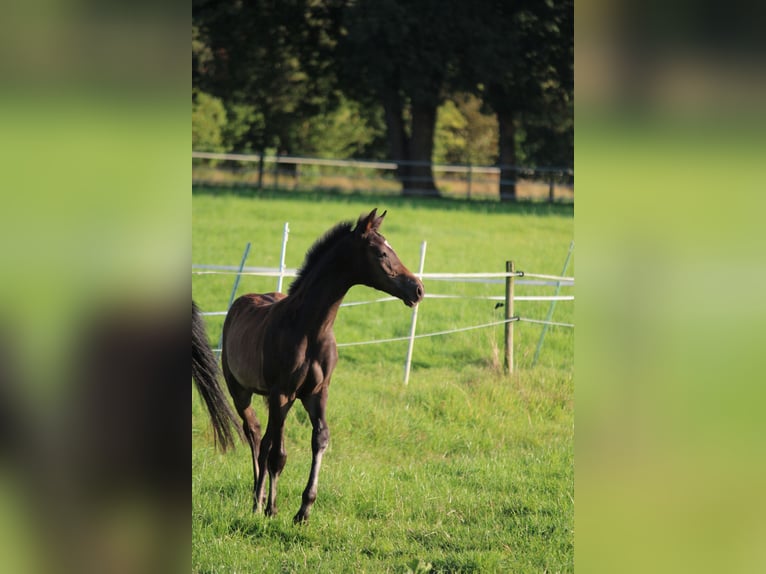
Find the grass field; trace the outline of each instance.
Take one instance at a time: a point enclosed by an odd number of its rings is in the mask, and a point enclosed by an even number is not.
[[[416,341],[410,386],[401,384],[406,342],[342,348],[330,391],[328,412],[331,440],[320,475],[318,499],[308,526],[293,526],[292,517],[298,507],[310,464],[310,424],[300,404],[293,407],[286,424],[287,463],[279,484],[279,516],[269,519],[251,512],[252,479],[249,452],[242,446],[224,456],[214,452],[209,422],[198,397],[193,395],[192,475],[193,563],[194,572],[569,572],[573,570],[574,510],[573,435],[573,329],[550,328],[537,366],[531,364],[541,327],[517,322],[515,342],[516,372],[510,376],[502,374],[502,326]],[[381,230],[408,267],[416,270],[421,241],[427,240],[426,272],[502,272],[507,258],[527,272],[559,274],[573,235],[573,206],[417,200],[390,197],[336,196],[196,190],[193,197],[193,263],[238,265],[246,241],[253,243],[247,265],[277,267],[283,223],[290,222],[287,267],[298,267],[312,242],[338,221],[352,219],[374,207],[390,210]],[[411,312],[398,301],[340,309],[335,328],[339,343],[406,335]],[[503,317],[493,302],[474,299],[423,301],[419,311],[419,334],[484,323]],[[193,297],[204,310],[225,310],[234,276],[194,275]],[[425,282],[426,292],[475,296],[503,294],[503,284]],[[275,279],[242,277],[238,293],[274,291]],[[549,303],[516,303],[516,313],[526,317],[544,319]],[[573,322],[573,303],[560,302],[553,320]],[[345,300],[368,300],[381,294],[355,286]],[[207,318],[211,343],[217,343],[223,318]],[[552,287],[528,287],[516,294],[552,294]],[[256,409],[265,424],[265,408],[256,402]],[[574,275],[574,260],[567,274]]]

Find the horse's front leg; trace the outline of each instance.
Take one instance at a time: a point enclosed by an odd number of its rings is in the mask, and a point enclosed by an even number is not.
[[[301,400],[309,415],[312,425],[312,465],[307,485],[303,493],[301,507],[294,519],[295,523],[307,522],[312,507],[317,497],[318,477],[324,453],[329,443],[329,429],[325,417],[325,411],[327,399],[327,386],[325,385],[319,393],[311,395]]]
[[[295,399],[274,392],[269,398],[269,420],[265,436],[261,446],[260,461],[261,474],[258,481],[256,499],[260,504],[263,500],[265,477],[264,467],[268,468],[269,480],[269,492],[267,504],[265,511],[266,515],[273,516],[277,514],[276,497],[278,479],[286,463],[287,455],[284,446],[284,425],[285,419]]]

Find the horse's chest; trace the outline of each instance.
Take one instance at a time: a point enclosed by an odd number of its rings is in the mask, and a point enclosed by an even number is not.
[[[263,386],[270,388],[277,385],[287,393],[316,388],[323,383],[329,376],[336,362],[337,353],[333,344],[328,347],[326,344],[318,345],[307,339],[293,341],[288,344],[275,340],[272,345],[265,344],[260,371]]]

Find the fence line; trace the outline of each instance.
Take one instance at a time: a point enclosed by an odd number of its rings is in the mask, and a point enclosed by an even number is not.
[[[574,277],[566,277],[550,275],[534,274],[522,271],[516,271],[512,273],[500,272],[443,273],[415,273],[415,275],[422,279],[441,281],[449,281],[457,279],[483,279],[505,278],[510,276],[523,278],[530,277],[538,279],[545,279],[549,281],[541,281],[521,279],[516,281],[516,285],[547,286],[574,286],[575,282]],[[286,268],[282,271],[278,268],[265,268],[245,267],[241,272],[237,266],[209,265],[194,264],[192,268],[192,275],[237,275],[271,277],[297,277],[298,270],[294,268]],[[499,284],[503,281],[484,281],[481,283],[492,284]]]
[[[471,281],[489,283],[505,283],[509,281],[517,284],[556,286],[556,295],[542,295],[514,296],[511,290],[511,298],[498,296],[467,296],[447,294],[426,294],[425,298],[438,299],[462,299],[496,301],[504,301],[506,306],[510,305],[504,320],[422,334],[415,334],[417,306],[413,310],[413,314],[409,336],[356,342],[338,343],[338,348],[403,341],[410,341],[405,368],[405,385],[408,379],[408,371],[415,339],[440,336],[502,325],[512,329],[511,323],[521,321],[549,326],[574,328],[574,324],[550,321],[550,315],[544,320],[521,317],[513,314],[513,301],[550,301],[553,306],[556,301],[574,301],[574,295],[558,295],[559,288],[563,286],[574,286],[574,277],[565,277],[566,264],[561,276],[529,273],[522,271],[515,271],[512,262],[505,272],[471,273],[423,273],[425,249],[425,241],[421,246],[421,259],[419,271],[416,275],[423,279],[439,281]],[[282,280],[286,277],[295,277],[298,273],[298,269],[288,269],[284,267],[285,255],[289,226],[285,222],[279,268],[251,267],[244,267],[250,244],[246,247],[240,266],[206,265],[192,264],[192,275],[237,275],[231,297],[233,302],[239,280],[243,275],[278,278],[278,291],[281,290]],[[384,297],[370,300],[343,303],[341,307],[350,307],[382,302],[397,301],[396,297]],[[200,313],[204,316],[225,316],[228,311],[208,311]],[[218,348],[215,352],[220,353],[222,349]],[[534,279],[520,279],[527,277]]]
[[[474,296],[443,294],[434,294],[426,293],[423,298],[438,299],[463,299],[472,300],[505,301],[505,296]],[[575,301],[575,295],[539,295],[525,296],[514,296],[514,300],[527,302],[538,301]],[[370,300],[346,302],[342,303],[339,307],[353,307],[377,303],[399,301],[397,297],[384,297]],[[520,318],[519,320],[535,323],[574,327],[574,325],[547,321]],[[268,277],[279,277],[280,273],[276,271],[266,271],[268,272],[240,273],[246,275],[254,275]],[[204,311],[199,314],[205,316],[225,316],[228,311]],[[239,275],[239,272],[192,272],[196,275],[220,274],[227,275]],[[523,283],[517,280],[516,284],[555,286],[558,283],[545,283],[535,282]],[[507,276],[520,276],[518,271]],[[296,276],[285,272],[284,277]]]
[[[439,336],[494,326],[500,325],[519,320],[519,317],[513,317],[509,319],[477,325],[423,334],[416,334],[411,338],[416,339]],[[384,343],[410,340],[410,336],[399,337],[386,339],[347,343],[340,343],[336,345],[339,347],[359,346],[380,343]]]
[[[539,320],[527,318],[519,318],[519,321],[538,324],[556,326],[574,328],[575,324],[556,322],[544,320]]]
[[[399,299],[395,297],[386,297],[370,300],[349,302],[345,302],[340,305],[340,307],[351,307],[364,305],[368,304],[386,302],[399,301]]]
[[[502,301],[506,300],[504,296],[470,296],[441,294],[426,294],[425,298],[442,299],[458,299],[479,300]],[[574,295],[557,296],[514,296],[514,301],[565,301],[574,300]]]
[[[567,277],[551,275],[537,274],[529,273],[525,273],[524,276],[529,277],[540,279],[546,279],[559,282],[569,282],[574,283],[574,277]]]
[[[287,269],[283,272],[275,268],[273,270],[253,271],[219,270],[206,270],[192,271],[192,275],[238,275],[251,276],[274,277],[297,277],[297,271]]]
[[[256,163],[262,161],[272,163],[292,165],[312,165],[330,167],[351,167],[392,171],[396,170],[400,166],[431,166],[434,171],[468,174],[484,174],[499,175],[503,169],[517,172],[524,175],[547,174],[573,175],[573,169],[564,167],[529,167],[506,164],[498,166],[477,166],[466,164],[438,164],[426,161],[404,160],[393,161],[357,160],[344,160],[281,155],[267,155],[206,152],[192,151],[192,158]]]
[[[290,156],[263,155],[264,162],[275,163],[281,163],[291,165],[312,165],[332,167],[356,167],[372,169],[393,170],[397,170],[397,164],[394,162],[385,162],[366,160],[341,160],[317,158],[306,158]],[[260,162],[262,156],[253,154],[218,153],[208,152],[193,152],[191,158],[233,161],[254,162]]]
[[[286,277],[291,276],[297,276],[298,270],[293,268],[281,270],[277,268],[244,268],[241,272],[238,267],[230,266],[193,265],[193,269],[199,269],[191,273],[200,275],[211,274],[216,274],[229,275],[236,274],[257,276],[274,277],[281,274]],[[434,280],[445,279],[484,278],[505,278],[510,276],[519,277],[524,277],[524,271],[510,273],[504,272],[482,272],[460,273],[415,273],[415,275],[422,279],[430,279]],[[573,281],[573,278],[558,278],[549,276],[554,279]],[[255,269],[251,271],[247,271],[244,269]]]
[[[524,271],[517,271],[515,272],[498,272],[474,273],[424,273],[418,275],[423,279],[451,279],[474,278],[496,278],[519,277],[524,277]]]
[[[422,334],[417,334],[412,338],[417,339],[440,336],[501,325],[512,322],[526,322],[542,324],[547,324],[553,326],[569,327],[574,328],[574,324],[537,320],[516,316],[508,319],[465,327]],[[339,343],[335,344],[339,348],[344,347],[361,346],[394,342],[410,341],[410,336],[402,336],[391,338],[355,342]],[[212,350],[217,353],[221,352],[220,347]]]
[[[475,300],[498,301],[504,301],[506,297],[500,296],[472,296],[441,294],[430,294],[426,293],[424,297],[430,299],[458,299]],[[575,299],[574,295],[556,296],[515,296],[514,301],[571,301]],[[340,307],[352,307],[378,303],[400,301],[395,297],[384,297],[375,299],[361,301],[345,302],[340,305]],[[219,316],[226,315],[227,311],[209,311],[200,313],[204,316]]]
[[[332,159],[286,155],[223,153],[193,151],[193,185],[226,185],[262,188],[266,185],[291,189],[335,189],[377,191],[383,193],[399,193],[399,184],[412,194],[432,194],[423,184],[436,180],[441,194],[448,196],[480,197],[497,196],[504,186],[520,185],[516,192],[519,198],[544,199],[551,203],[557,199],[573,200],[574,188],[574,172],[572,168],[555,166],[533,167],[508,164],[497,165],[441,164],[425,161],[398,160],[394,161],[381,161],[369,159]],[[429,166],[433,176],[418,175],[413,168]]]

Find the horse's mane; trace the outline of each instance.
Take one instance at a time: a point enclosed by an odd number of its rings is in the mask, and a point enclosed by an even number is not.
[[[288,295],[294,294],[300,287],[304,279],[320,262],[323,257],[336,245],[338,241],[351,232],[353,224],[352,222],[341,222],[328,231],[311,246],[306,254],[304,262],[299,270],[296,278],[289,288]]]

